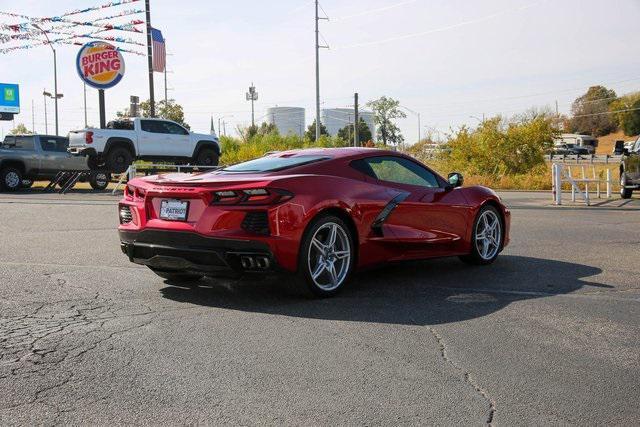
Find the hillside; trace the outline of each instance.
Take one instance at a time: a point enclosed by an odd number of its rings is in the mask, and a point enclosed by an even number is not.
[[[638,137],[634,136],[633,137],[627,136],[626,137],[622,131],[618,131],[604,136],[598,137],[599,144],[597,148],[597,154],[612,154],[615,145],[615,141],[620,140],[629,141],[634,140]]]

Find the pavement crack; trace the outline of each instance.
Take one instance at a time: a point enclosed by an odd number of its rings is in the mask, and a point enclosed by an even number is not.
[[[456,370],[462,373],[464,381],[470,385],[474,390],[478,394],[485,400],[487,401],[489,408],[486,421],[486,425],[493,425],[493,421],[496,411],[496,402],[489,394],[476,380],[472,375],[473,374],[463,368],[450,358],[447,351],[447,347],[442,336],[433,328],[429,327],[428,329],[438,344],[440,355],[444,361],[451,365]]]

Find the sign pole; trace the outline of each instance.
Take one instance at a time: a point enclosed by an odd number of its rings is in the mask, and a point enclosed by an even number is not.
[[[145,0],[146,21],[147,37],[147,51],[149,83],[150,105],[150,115],[152,118],[155,117],[155,105],[154,90],[153,71],[152,48],[151,21],[150,23],[150,0]]]
[[[101,130],[106,128],[105,106],[105,100],[104,91],[103,89],[99,89],[99,106],[100,122],[100,126]]]

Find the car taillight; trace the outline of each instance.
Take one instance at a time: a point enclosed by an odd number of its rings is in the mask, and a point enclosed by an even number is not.
[[[93,132],[91,131],[89,131],[85,133],[85,142],[88,144],[92,144],[93,142]]]
[[[290,199],[294,196],[291,192],[279,189],[275,189],[255,188],[257,189],[233,190],[223,190],[214,192],[211,204],[234,205],[272,205],[284,202]]]

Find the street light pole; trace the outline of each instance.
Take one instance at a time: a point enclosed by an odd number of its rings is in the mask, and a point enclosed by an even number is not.
[[[54,92],[55,116],[55,122],[56,136],[60,135],[59,134],[58,108],[58,98],[63,97],[58,93],[57,80],[57,58],[56,51],[50,41],[46,32],[40,27],[37,24],[33,23],[32,24],[35,28],[42,32],[46,39],[47,43],[50,47],[53,53],[54,65]]]
[[[43,92],[44,107],[45,125],[45,135],[48,134],[48,128],[47,109],[47,103],[46,101],[48,92],[44,91]]]

